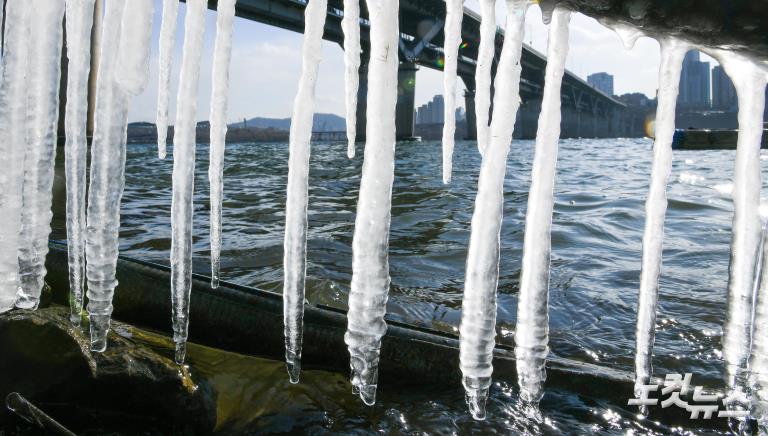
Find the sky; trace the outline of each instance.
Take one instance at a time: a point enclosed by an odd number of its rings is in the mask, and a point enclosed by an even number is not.
[[[301,52],[303,35],[256,22],[236,18],[234,23],[228,118],[230,122],[258,116],[280,118],[290,117],[301,68]],[[591,73],[604,71],[614,75],[614,93],[641,92],[651,97],[655,96],[658,81],[659,45],[654,39],[640,38],[632,50],[626,50],[616,34],[593,19],[577,13],[572,18],[570,32],[570,50],[566,66],[573,73],[584,79]],[[323,51],[316,91],[316,112],[344,115],[343,51],[339,45],[323,40]],[[158,45],[162,8],[162,0],[156,0],[149,83],[145,91],[133,100],[129,113],[129,121],[155,121],[158,81]],[[216,15],[209,10],[206,17],[206,30],[198,96],[198,120],[207,120],[209,116],[211,77]],[[546,53],[548,27],[543,24],[539,7],[532,4],[526,17],[525,42],[540,52]],[[424,104],[436,94],[442,94],[442,72],[422,67],[416,74],[416,106]],[[183,40],[183,23],[186,6],[183,2],[179,8],[175,53],[173,65],[170,116],[172,123],[175,115],[175,98]],[[502,26],[505,14],[505,2],[497,1],[497,22]],[[466,0],[465,7],[479,11],[478,0]],[[458,97],[463,95],[463,84],[458,80]],[[457,98],[458,102],[463,106],[463,98]]]

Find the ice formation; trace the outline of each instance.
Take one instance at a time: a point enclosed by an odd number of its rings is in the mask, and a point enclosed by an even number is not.
[[[163,6],[162,21],[160,31],[159,54],[159,79],[157,109],[157,117],[156,124],[158,136],[158,158],[164,159],[167,153],[166,146],[168,127],[168,114],[170,86],[171,68],[174,50],[179,0],[163,0]]]
[[[664,231],[664,222],[667,204],[666,191],[668,178],[672,167],[672,142],[675,129],[675,110],[679,87],[682,61],[689,47],[675,39],[661,39],[661,60],[659,70],[659,86],[650,187],[646,203],[646,217],[642,248],[642,257],[636,331],[635,384],[635,395],[641,395],[641,387],[648,383],[652,374],[652,355],[654,339],[659,280],[662,260],[662,246]]]
[[[34,309],[38,306],[46,272],[45,259],[48,249],[48,239],[50,232],[52,193],[57,135],[59,100],[59,86],[63,32],[64,0],[30,0],[29,33],[34,36],[29,39],[26,89],[27,93],[27,138],[22,191],[21,225],[18,256],[20,284],[16,308]]]
[[[94,0],[66,0],[66,51],[68,60],[66,109],[65,118],[65,133],[66,215],[68,259],[69,271],[71,322],[79,326],[83,307],[85,274],[86,176],[88,85],[91,57],[91,34],[94,12]]]
[[[768,221],[766,216],[762,216],[762,227],[758,260],[759,269],[756,282],[757,288],[753,321],[754,328],[749,363],[750,372],[748,381],[748,385],[751,393],[751,416],[757,420],[762,435],[768,432],[768,252]]]
[[[197,94],[205,24],[206,0],[187,0],[183,51],[176,107],[176,119],[174,127],[173,147],[173,186],[171,220],[172,225],[171,262],[171,282],[173,339],[175,346],[175,361],[180,364],[184,362],[186,351],[186,343],[188,334],[190,297],[192,282],[192,230],[196,127]]]
[[[460,330],[460,366],[463,376],[463,382],[470,411],[475,419],[485,419],[485,404],[491,382],[493,349],[495,345],[496,295],[498,280],[500,245],[500,231],[503,213],[503,189],[507,158],[511,143],[515,120],[519,104],[519,83],[522,68],[520,62],[525,16],[529,2],[525,0],[507,0],[507,18],[505,38],[495,82],[495,96],[489,141],[483,153],[474,212],[472,217]]]
[[[284,277],[283,300],[286,365],[291,383],[298,383],[300,374],[305,287],[307,231],[308,186],[310,147],[314,112],[315,89],[321,57],[322,39],[327,11],[327,0],[311,0],[305,10],[305,23],[302,66],[302,70],[297,92],[294,102],[289,141],[289,167],[287,187],[286,218],[284,248]]]
[[[88,193],[86,240],[86,263],[88,310],[90,319],[91,347],[93,351],[102,351],[106,349],[112,309],[112,301],[117,281],[115,277],[118,252],[118,233],[120,225],[120,206],[124,185],[125,153],[128,105],[131,97],[141,92],[148,79],[150,41],[153,15],[153,0],[109,0],[105,5],[100,50],[93,139],[91,149],[90,183]]]
[[[229,87],[229,70],[231,55],[233,24],[236,0],[220,0],[217,4],[217,26],[213,62],[211,107],[210,114],[210,145],[209,160],[210,204],[211,281],[211,287],[218,288],[220,275],[220,261],[222,234],[223,171],[227,126],[227,110]]]
[[[366,143],[353,241],[352,281],[349,296],[348,325],[345,340],[350,353],[351,381],[354,390],[368,406],[374,404],[377,386],[379,355],[382,337],[386,331],[385,314],[390,282],[388,256],[388,242],[391,213],[391,197],[394,174],[395,130],[395,108],[397,99],[399,22],[398,17],[398,0],[368,0],[368,6],[371,25],[370,42],[371,51],[368,80]]]
[[[475,75],[476,87],[475,103],[476,107],[477,141],[479,151],[482,154],[487,144],[490,133],[489,118],[490,111],[492,66],[495,54],[496,19],[495,8],[496,0],[480,0],[481,20],[480,32],[481,36]]]
[[[444,68],[444,92],[445,96],[444,107],[444,120],[442,136],[443,183],[447,184],[451,182],[452,164],[452,159],[454,147],[456,99],[456,92],[458,57],[458,52],[461,41],[461,36],[463,13],[463,0],[446,0],[446,20],[444,30],[445,37],[444,46],[445,61]]]
[[[14,307],[17,299],[19,263],[18,258],[19,234],[21,220],[23,165],[27,141],[26,119],[27,95],[25,83],[27,70],[29,33],[29,12],[31,8],[27,2],[14,1],[7,4],[4,46],[0,81],[0,154],[9,162],[16,162],[16,165],[8,165],[0,174],[0,217],[2,221],[0,228],[0,313],[7,311]]]
[[[761,221],[759,213],[760,193],[762,183],[760,167],[760,147],[763,130],[763,115],[765,100],[766,72],[752,61],[736,53],[718,53],[716,57],[732,80],[736,89],[738,100],[738,123],[739,127],[733,183],[733,196],[734,212],[729,273],[727,315],[723,330],[723,356],[725,363],[725,373],[729,399],[729,408],[740,409],[746,405],[744,372],[749,354],[752,328],[754,281],[761,230]]]
[[[344,13],[342,21],[342,27],[344,35],[345,86],[346,124],[346,131],[348,143],[348,147],[347,154],[350,159],[354,157],[355,153],[356,123],[356,115],[359,84],[360,52],[361,48],[360,43],[360,27],[359,23],[360,13],[360,0],[344,0]]]
[[[515,356],[521,399],[531,403],[538,403],[543,394],[543,383],[546,377],[545,363],[548,352],[548,298],[554,182],[560,132],[561,112],[561,87],[568,50],[570,12],[558,7],[552,14],[549,26],[547,61],[541,112],[539,118],[527,211],[515,337]]]

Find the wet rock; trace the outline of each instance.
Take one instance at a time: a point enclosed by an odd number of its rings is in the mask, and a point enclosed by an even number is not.
[[[157,434],[180,433],[208,433],[214,428],[216,420],[216,403],[210,387],[204,384],[195,384],[185,370],[174,363],[171,358],[134,342],[126,333],[132,328],[114,321],[107,352],[91,353],[86,326],[79,328],[69,324],[67,308],[51,307],[33,311],[13,311],[0,315],[0,397],[17,391],[68,428],[79,434],[100,434],[106,432]],[[9,415],[0,415],[0,422],[10,422]]]

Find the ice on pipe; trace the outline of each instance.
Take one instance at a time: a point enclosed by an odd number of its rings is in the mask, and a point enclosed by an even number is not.
[[[86,219],[86,265],[88,308],[90,323],[91,349],[98,352],[106,350],[112,307],[112,301],[117,281],[115,277],[118,252],[118,236],[120,224],[120,205],[125,181],[126,135],[128,107],[131,97],[142,90],[148,79],[148,66],[153,13],[153,0],[111,0],[104,3],[105,9],[102,30],[96,95],[94,129],[91,151],[90,179]],[[120,66],[126,70],[118,72]]]
[[[511,143],[517,111],[519,107],[519,82],[522,68],[520,62],[525,16],[529,2],[525,0],[507,0],[507,14],[505,38],[495,82],[494,106],[488,145],[483,154],[471,227],[460,328],[460,363],[467,402],[473,417],[479,420],[485,419],[485,405],[491,383],[493,350],[495,345],[496,303],[500,247],[500,231],[503,214],[503,189],[507,159]]]
[[[310,0],[305,11],[305,24],[302,54],[302,69],[296,96],[294,101],[289,141],[289,164],[287,188],[285,236],[284,243],[284,276],[283,299],[286,368],[292,383],[298,383],[300,377],[305,288],[309,160],[314,111],[315,89],[321,57],[322,39],[327,11],[327,0]]]
[[[91,34],[94,12],[94,0],[66,0],[66,51],[68,60],[67,73],[65,124],[66,221],[69,275],[71,320],[74,325],[79,325],[83,308],[85,272],[86,186],[86,175],[88,90],[91,56]]]
[[[489,117],[490,111],[492,66],[495,55],[496,17],[495,8],[496,0],[480,0],[481,23],[480,28],[480,41],[475,74],[476,90],[475,100],[476,108],[477,138],[478,149],[482,155],[490,134]]]
[[[169,108],[171,68],[172,64],[174,50],[179,0],[163,0],[163,9],[159,40],[159,68],[158,79],[159,77],[157,108],[157,115],[156,124],[158,136],[158,158],[165,159],[167,152],[168,114]]]
[[[27,148],[26,112],[27,102],[27,89],[25,85],[28,57],[30,4],[22,1],[12,1],[7,4],[4,46],[4,53],[0,67],[0,138],[0,155],[10,163],[0,174],[0,313],[10,310],[16,303],[19,284],[19,264],[18,259],[19,233],[21,224],[22,186],[25,152]]]
[[[210,118],[210,149],[209,156],[210,208],[211,278],[211,286],[217,289],[220,279],[220,262],[222,235],[223,172],[227,126],[227,113],[229,86],[229,72],[231,56],[233,24],[235,13],[235,0],[220,0],[217,5],[217,26],[213,58],[212,87]]]
[[[175,346],[175,361],[180,364],[184,363],[188,333],[190,296],[192,283],[192,229],[194,176],[196,137],[196,122],[197,96],[205,23],[206,0],[187,0],[183,51],[176,107],[176,117],[173,141],[173,167],[172,180],[173,186],[171,220],[172,226],[171,258],[172,327]]]
[[[715,56],[730,77],[736,89],[738,100],[738,135],[733,182],[734,217],[733,217],[726,320],[723,329],[722,345],[729,409],[738,410],[747,407],[744,376],[750,349],[752,324],[754,281],[761,231],[761,220],[759,212],[761,186],[760,149],[763,130],[763,115],[765,102],[766,72],[752,61],[736,53],[717,52]]]
[[[561,117],[561,87],[568,50],[570,13],[567,9],[557,8],[552,14],[549,26],[547,61],[541,112],[539,116],[531,181],[528,199],[515,337],[515,357],[521,399],[536,405],[543,395],[543,384],[546,377],[545,363],[548,352],[548,335],[549,329],[548,306],[551,248],[551,231],[553,207],[553,196]]]
[[[642,395],[642,386],[648,384],[652,375],[652,355],[654,341],[659,282],[662,260],[662,248],[664,232],[664,223],[667,204],[666,192],[668,179],[672,166],[672,144],[675,127],[675,111],[683,59],[689,47],[685,44],[673,39],[660,39],[661,59],[659,69],[659,84],[651,176],[649,191],[645,206],[646,218],[642,246],[642,254],[636,330],[635,382],[634,391],[636,396]],[[645,412],[644,406],[641,410]]]
[[[353,391],[368,405],[374,405],[377,387],[379,356],[382,337],[386,331],[385,314],[390,282],[388,258],[388,242],[391,213],[391,197],[394,174],[395,130],[395,109],[397,97],[399,28],[398,23],[399,0],[368,0],[368,7],[371,25],[370,41],[371,51],[368,80],[366,142],[353,242],[352,279],[349,297],[348,324],[345,339],[350,354],[351,380]]]
[[[446,18],[444,32],[445,36],[444,49],[445,58],[444,71],[444,92],[445,96],[444,109],[444,121],[442,135],[443,184],[448,184],[451,180],[453,152],[454,148],[456,97],[457,69],[458,65],[458,53],[461,42],[461,36],[463,13],[463,0],[446,0]]]
[[[359,86],[360,50],[361,52],[360,37],[360,27],[359,23],[360,15],[360,0],[344,0],[344,13],[342,21],[342,28],[344,35],[345,86],[346,130],[348,145],[347,154],[350,159],[354,157],[355,153],[356,123],[357,97]]]
[[[27,137],[22,194],[21,224],[18,256],[20,285],[16,307],[34,310],[38,306],[46,272],[45,260],[48,250],[48,238],[50,233],[52,192],[57,135],[59,100],[59,87],[63,31],[64,0],[30,0],[29,33],[34,36],[29,39],[29,52],[26,87],[27,91]],[[9,86],[20,86],[10,82]]]

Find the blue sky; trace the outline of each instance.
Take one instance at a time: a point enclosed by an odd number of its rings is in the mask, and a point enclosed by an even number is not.
[[[289,118],[301,67],[301,49],[303,35],[258,23],[237,18],[234,25],[229,107],[229,121],[258,116]],[[657,71],[659,59],[658,42],[649,38],[641,38],[632,51],[625,50],[617,35],[591,18],[576,13],[571,21],[571,48],[567,68],[583,78],[594,72],[604,71],[615,75],[615,93],[642,92],[653,97],[657,86]],[[343,114],[343,52],[337,44],[323,41],[323,56],[316,91],[316,112]],[[145,91],[134,99],[129,114],[129,121],[154,121],[156,108],[158,39],[163,1],[157,0],[155,7],[153,43],[149,85]],[[211,84],[211,62],[215,32],[215,12],[209,11],[206,18],[206,32],[198,98],[198,120],[208,119]],[[429,101],[436,94],[442,94],[442,73],[422,67],[417,74],[416,105]],[[528,10],[525,41],[541,52],[546,53],[547,27],[542,23],[540,9],[535,5]],[[171,121],[175,113],[175,96],[183,39],[183,23],[186,7],[182,2],[179,12],[175,54],[172,77]],[[505,12],[504,1],[498,1],[497,20],[502,26]],[[479,9],[477,0],[467,0],[465,6],[475,10]],[[459,91],[463,90],[463,85],[459,84]]]

